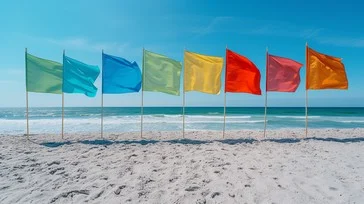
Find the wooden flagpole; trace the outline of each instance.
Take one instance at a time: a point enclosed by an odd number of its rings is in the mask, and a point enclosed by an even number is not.
[[[183,81],[183,138],[185,138],[185,77],[186,79],[185,73],[186,75],[185,66],[185,53],[186,49],[184,47],[183,67],[184,65],[183,70],[184,68]]]
[[[29,112],[28,97],[27,82],[27,48],[25,48],[25,70],[26,86],[26,124],[27,138],[29,141]]]
[[[145,73],[144,69],[145,65],[144,62],[145,64],[144,56],[145,58],[144,54],[145,50],[143,46],[143,51],[142,68],[142,88],[141,105],[141,134],[140,134],[142,139],[143,137],[143,122],[144,106],[144,81]]]
[[[101,90],[102,88],[101,93],[101,138],[103,138],[103,120],[104,110],[103,105],[104,107],[103,102],[103,90],[104,70],[103,71],[104,65],[104,60],[103,58],[104,52],[102,49],[102,85]]]
[[[305,105],[305,122],[306,120],[305,125],[305,135],[307,138],[308,134],[308,93],[307,89],[306,89],[305,93],[306,91],[305,98],[306,98]]]
[[[225,134],[226,124],[226,93],[224,90],[224,117],[223,132],[223,140],[225,138]]]
[[[61,134],[63,140],[64,138],[64,93],[62,90],[62,127]],[[65,54],[65,50],[63,50],[63,75],[64,73],[64,62]]]
[[[268,46],[266,49],[266,78],[265,93],[265,107],[264,122],[264,138],[266,138],[266,134],[267,118],[267,89],[268,73],[269,59],[268,50]]]
[[[62,134],[62,139],[64,139],[64,94],[62,91],[62,129],[61,136]]]
[[[185,89],[183,89],[183,138],[185,138]]]
[[[309,65],[307,64],[309,63],[308,56],[308,44],[306,41],[306,80],[305,101],[305,135],[307,138],[308,134],[308,95],[307,84],[308,68]]]
[[[225,137],[226,121],[226,81],[227,65],[227,55],[225,54],[225,78],[224,93],[224,117],[223,132],[223,140]],[[228,48],[226,44],[226,53]]]

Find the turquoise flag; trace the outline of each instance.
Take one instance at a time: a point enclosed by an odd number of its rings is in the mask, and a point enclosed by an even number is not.
[[[105,94],[117,94],[137,92],[141,89],[141,71],[136,62],[130,62],[123,58],[105,54],[103,52],[102,57],[103,64],[102,73],[102,92]]]
[[[80,93],[90,97],[94,97],[96,95],[97,89],[94,83],[100,73],[100,70],[98,66],[88,65],[86,64],[66,56],[64,56],[63,61],[63,93]]]

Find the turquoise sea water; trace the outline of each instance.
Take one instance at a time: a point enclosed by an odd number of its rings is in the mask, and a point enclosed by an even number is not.
[[[364,108],[309,108],[309,128],[364,128]],[[144,107],[144,130],[169,131],[178,130],[182,129],[182,107]],[[141,118],[140,114],[141,108],[137,107],[120,108],[114,107],[104,107],[104,132],[117,132],[140,131],[140,124]],[[80,132],[96,132],[100,131],[100,126],[101,108],[87,107],[67,108],[65,110],[65,130],[67,133]],[[222,130],[223,126],[223,107],[187,107],[185,111],[186,130]],[[228,107],[226,111],[226,130],[253,129],[264,129],[264,108],[259,107],[253,108]],[[61,128],[61,107],[55,108],[30,108],[29,112],[30,126],[31,133],[59,133]],[[267,121],[267,129],[290,128],[305,128],[305,109],[301,107],[297,108],[273,108],[268,108]],[[13,135],[24,134],[26,126],[25,113],[25,108],[0,108],[0,134],[8,134]]]

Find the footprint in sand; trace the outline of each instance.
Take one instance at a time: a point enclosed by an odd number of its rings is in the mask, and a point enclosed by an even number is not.
[[[212,198],[216,198],[215,197],[220,195],[222,193],[218,192],[214,192],[211,196]]]
[[[60,161],[53,161],[53,162],[46,164],[49,166],[55,165],[59,165],[60,163]]]
[[[120,186],[113,192],[117,195],[119,195],[122,189],[126,188],[126,185],[121,185],[123,186]]]
[[[195,191],[199,189],[201,187],[195,186],[191,186],[187,188],[186,187],[185,191]]]
[[[210,193],[210,190],[206,190],[206,191],[201,192],[201,195],[205,197],[206,196]]]
[[[64,167],[61,167],[54,169],[49,172],[49,173],[53,175],[54,174],[58,171],[61,171],[65,169]]]
[[[333,191],[337,191],[338,189],[334,187],[329,187],[329,189]]]

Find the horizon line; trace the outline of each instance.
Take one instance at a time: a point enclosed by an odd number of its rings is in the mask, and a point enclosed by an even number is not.
[[[364,106],[310,106],[307,108],[364,108]],[[185,108],[224,108],[224,106],[185,106]],[[226,108],[265,108],[265,106],[226,106]],[[267,108],[305,108],[305,106],[267,106]],[[144,106],[144,108],[167,108],[165,107],[172,108],[183,108],[183,106]],[[141,106],[104,106],[103,108],[141,108]],[[66,106],[68,107],[63,107],[66,108],[102,108],[101,106]],[[28,107],[31,108],[62,108],[62,106],[34,106],[32,107]],[[8,107],[1,107],[0,105],[0,108],[26,108],[26,106]]]

